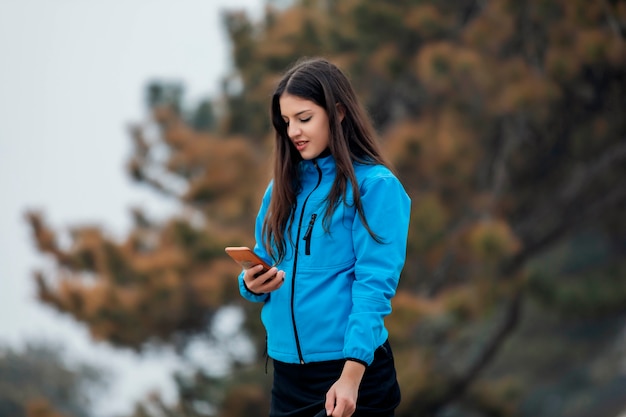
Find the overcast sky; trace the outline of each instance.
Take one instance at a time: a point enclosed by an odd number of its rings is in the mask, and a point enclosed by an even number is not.
[[[87,331],[72,320],[38,304],[34,299],[32,272],[36,269],[50,270],[51,266],[36,252],[24,216],[26,209],[40,209],[54,229],[65,230],[70,226],[88,223],[100,225],[113,235],[123,236],[130,224],[129,207],[141,206],[151,215],[160,217],[174,210],[173,204],[130,181],[123,167],[130,151],[127,125],[144,119],[143,90],[147,81],[154,78],[184,81],[190,100],[217,92],[220,78],[229,70],[229,51],[220,17],[222,8],[245,8],[254,16],[260,16],[264,0],[0,0],[0,345],[22,346],[28,340],[45,340],[60,344],[71,357],[84,358],[113,370],[118,377],[108,398],[97,407],[101,416],[128,410],[132,402],[151,389],[159,389],[167,399],[173,400],[173,388],[167,374],[177,365],[175,356],[165,351],[140,357],[89,341]]]

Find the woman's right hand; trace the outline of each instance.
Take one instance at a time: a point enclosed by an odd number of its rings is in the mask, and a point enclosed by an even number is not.
[[[262,271],[263,267],[262,265],[257,265],[245,270],[243,278],[246,286],[248,290],[256,294],[262,294],[274,291],[281,287],[284,282],[285,271],[279,271],[275,266],[265,273],[257,276]]]

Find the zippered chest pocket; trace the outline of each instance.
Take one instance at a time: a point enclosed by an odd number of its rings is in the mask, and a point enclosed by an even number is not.
[[[309,221],[303,224],[300,249],[304,249],[303,255],[307,257],[315,257],[313,265],[307,262],[308,267],[319,268],[327,267],[338,263],[342,263],[347,259],[353,259],[354,253],[353,254],[352,233],[351,227],[353,217],[352,213],[344,211],[341,206],[331,219],[330,230],[326,230],[323,224],[323,215],[318,212],[310,214],[304,219]]]
[[[303,239],[305,242],[305,255],[310,255],[311,253],[311,244],[313,228],[317,217],[317,213],[313,213],[308,224],[307,229],[304,235]]]
[[[327,203],[326,198],[314,194],[308,202],[309,209],[303,214],[299,244],[303,262],[306,258],[306,268],[323,269],[342,264],[354,258],[352,239],[352,227],[355,214],[355,209],[353,205],[339,204],[329,220],[328,225],[324,224],[324,215]],[[326,197],[328,193],[320,193]]]

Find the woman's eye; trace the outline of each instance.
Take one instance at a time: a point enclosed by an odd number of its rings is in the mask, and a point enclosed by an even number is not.
[[[300,119],[301,122],[304,123],[309,122],[307,121],[311,120],[311,116],[308,116],[310,117],[304,119]]]

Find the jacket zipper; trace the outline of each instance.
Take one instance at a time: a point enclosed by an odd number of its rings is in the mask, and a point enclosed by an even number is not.
[[[305,255],[310,255],[311,238],[313,226],[317,216],[318,215],[314,213],[311,217],[308,227],[303,239],[306,242],[305,247]]]
[[[308,199],[319,186],[322,179],[322,172],[318,165],[316,160],[313,160],[313,163],[318,172],[318,182],[307,196],[303,202],[299,220],[296,241],[294,260],[293,273],[291,292],[291,310],[292,322],[298,355],[301,364],[305,364],[303,357],[295,319],[295,288],[297,273],[297,268],[298,254],[300,239],[300,234],[305,210]],[[312,230],[312,224],[310,223],[310,227]]]

